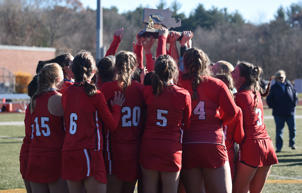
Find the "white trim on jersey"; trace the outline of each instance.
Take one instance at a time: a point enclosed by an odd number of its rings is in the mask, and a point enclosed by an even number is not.
[[[184,129],[180,128],[180,142],[182,145],[183,141],[183,130]]]
[[[99,119],[98,121],[98,115],[97,110],[95,114],[96,116],[96,120],[97,134],[98,142],[97,146],[97,150],[100,151],[101,147],[101,143],[100,145],[101,140],[100,135],[99,122],[98,123]]]
[[[108,171],[111,176],[112,173],[112,164],[110,151],[109,144],[110,146],[109,136],[110,138],[109,130],[106,135],[106,148],[108,159],[108,170],[110,171]]]
[[[87,172],[86,176],[90,176],[90,160],[87,149],[84,149],[84,153],[86,158],[87,168]]]

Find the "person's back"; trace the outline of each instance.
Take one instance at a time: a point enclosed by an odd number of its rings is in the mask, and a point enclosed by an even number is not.
[[[280,152],[282,148],[283,144],[283,131],[285,123],[286,122],[288,126],[289,132],[289,145],[292,149],[296,149],[295,144],[296,129],[295,116],[295,110],[298,100],[297,94],[291,83],[286,78],[285,70],[278,70],[275,75],[275,84],[271,88],[266,100],[269,107],[272,108],[272,114],[273,114],[276,126],[276,152]]]
[[[232,119],[233,115],[237,113],[234,111],[235,103],[231,104],[232,99],[231,95],[226,86],[223,82],[215,78],[208,76],[204,76],[202,82],[197,86],[198,99],[192,101],[193,114],[192,115],[190,128],[184,133],[184,143],[192,143],[194,142],[199,143],[224,144],[224,137],[222,127],[222,120],[228,121]],[[193,95],[192,84],[192,80],[181,80],[180,84],[186,89]],[[219,108],[225,109],[224,117],[221,118],[218,112]],[[209,90],[212,92],[205,92]]]
[[[164,140],[172,142],[178,142],[180,146],[181,144],[182,131],[179,130],[182,128],[183,109],[185,111],[189,96],[187,91],[180,87],[174,85],[170,85],[164,89],[159,97],[153,94],[152,93],[152,86],[146,86],[144,90],[144,95],[147,108],[147,117],[146,124],[144,132],[143,140],[149,139],[152,140]]]
[[[297,101],[296,92],[293,87],[290,81],[286,80],[282,83],[277,81],[276,82],[273,86],[272,84],[269,95],[267,97],[267,103],[269,107],[273,109],[273,115],[284,116],[294,115],[295,113],[295,109]]]

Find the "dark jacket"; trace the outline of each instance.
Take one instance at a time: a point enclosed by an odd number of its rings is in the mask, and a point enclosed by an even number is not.
[[[297,104],[298,100],[297,94],[293,86],[290,82],[291,81],[286,80],[284,84],[285,84],[285,90],[283,91],[282,87],[276,82],[275,84],[271,86],[270,92],[266,99],[268,106],[274,110],[272,112],[274,116],[285,116],[294,115],[295,113],[295,108]]]

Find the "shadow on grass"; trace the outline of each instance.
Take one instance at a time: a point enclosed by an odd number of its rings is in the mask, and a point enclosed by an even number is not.
[[[282,154],[284,155],[280,154],[282,155],[277,154],[278,159],[279,158],[286,157],[293,157],[302,156],[302,154]]]

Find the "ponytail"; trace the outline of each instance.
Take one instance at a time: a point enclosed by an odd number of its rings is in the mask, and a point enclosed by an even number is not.
[[[152,82],[153,94],[156,95],[160,95],[164,87],[164,83],[157,74],[154,74],[152,78]]]
[[[193,93],[192,98],[193,100],[198,99],[198,95],[197,88],[199,84],[203,81],[203,77],[207,75],[209,75],[208,66],[210,63],[210,61],[206,53],[203,52],[203,51],[196,48],[190,48],[185,52],[184,57],[184,65],[188,72],[184,75],[184,79],[191,79],[192,81],[192,87]]]
[[[74,74],[75,82],[79,83],[81,83],[77,85],[81,85],[83,86],[85,91],[88,96],[94,96],[92,95],[96,94],[97,90],[96,86],[92,83],[91,82],[90,84],[88,79],[93,75],[93,71],[97,70],[96,69],[96,66],[95,61],[93,57],[90,52],[86,51],[80,51],[75,57],[72,64],[72,71]]]
[[[167,55],[162,55],[158,57],[155,62],[155,70],[152,78],[152,82],[153,94],[158,95],[160,95],[161,94],[164,87],[168,85],[168,81],[173,80],[177,80],[178,74],[178,69],[174,60],[171,56]]]
[[[41,94],[50,90],[52,85],[56,83],[57,79],[59,76],[60,72],[63,74],[61,67],[56,63],[51,63],[46,65],[42,68],[37,76],[37,83],[38,85],[36,91],[31,98],[30,107],[30,111],[32,114],[35,108],[36,102],[36,100],[35,99]]]
[[[122,87],[124,91],[131,83],[132,77],[134,73],[136,68],[138,65],[136,57],[134,53],[127,51],[122,51],[118,53],[116,57],[116,69],[118,77],[117,76],[119,82],[123,83],[123,85]]]

